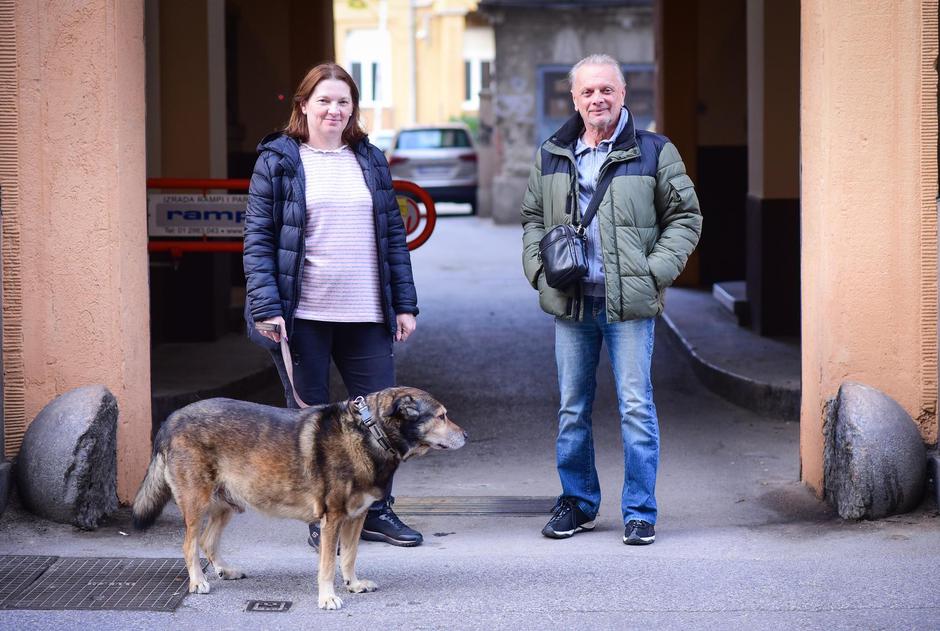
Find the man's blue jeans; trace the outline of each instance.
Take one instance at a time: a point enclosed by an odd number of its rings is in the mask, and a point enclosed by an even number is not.
[[[624,457],[624,479],[621,502],[624,523],[636,519],[655,523],[657,515],[655,488],[659,454],[659,430],[650,374],[654,337],[654,319],[644,319],[607,323],[604,298],[585,296],[583,321],[555,320],[555,346],[560,394],[559,429],[556,445],[557,461],[563,496],[575,499],[582,511],[593,518],[599,510],[601,494],[595,463],[591,416],[596,387],[596,372],[602,343],[606,343],[614,375],[618,399]]]

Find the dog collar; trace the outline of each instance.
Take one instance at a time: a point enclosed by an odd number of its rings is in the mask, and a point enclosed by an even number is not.
[[[385,432],[375,420],[371,411],[362,396],[357,396],[353,402],[356,407],[360,417],[360,423],[370,430],[371,434],[382,447],[394,455],[400,455],[392,446]]]

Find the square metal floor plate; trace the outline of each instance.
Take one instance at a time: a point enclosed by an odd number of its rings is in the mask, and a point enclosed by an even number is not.
[[[252,612],[272,612],[281,613],[289,611],[293,601],[249,600],[245,611]]]
[[[188,576],[182,558],[145,559],[141,558],[59,558],[31,583],[13,592],[0,603],[1,609],[62,610],[127,610],[174,611],[188,591]],[[3,557],[4,560],[18,557]]]

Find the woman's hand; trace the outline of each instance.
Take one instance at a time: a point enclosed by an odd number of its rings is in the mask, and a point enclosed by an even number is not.
[[[280,343],[281,333],[284,333],[286,338],[286,324],[284,318],[281,316],[275,316],[277,317],[269,318],[255,323],[257,324],[261,322],[268,324],[274,324],[278,326],[278,331],[271,331],[257,330],[261,335],[277,343]]]
[[[405,341],[414,331],[416,327],[416,320],[415,316],[409,313],[403,313],[396,316],[396,330],[395,341]]]

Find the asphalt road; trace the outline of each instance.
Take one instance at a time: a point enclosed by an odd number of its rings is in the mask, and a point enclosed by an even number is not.
[[[605,498],[596,530],[557,542],[538,534],[548,515],[455,516],[413,515],[405,519],[425,534],[425,545],[411,550],[364,542],[359,551],[359,575],[379,583],[379,592],[347,596],[339,612],[318,611],[315,587],[316,556],[305,544],[305,525],[248,513],[234,518],[223,543],[228,558],[250,576],[241,581],[212,581],[210,595],[188,595],[175,613],[2,611],[0,629],[132,628],[387,629],[935,629],[940,627],[940,521],[932,504],[910,514],[876,522],[843,522],[799,483],[798,424],[764,418],[720,399],[697,383],[683,356],[660,330],[654,361],[654,381],[662,435],[657,542],[649,547],[624,547],[619,509],[622,459],[609,366],[602,361],[595,411],[597,459]],[[403,498],[434,496],[553,496],[559,491],[554,462],[556,396],[552,321],[538,309],[536,296],[521,276],[519,228],[494,226],[471,217],[442,220],[429,243],[412,254],[421,308],[416,335],[397,350],[398,382],[432,391],[471,437],[460,452],[436,453],[404,464],[396,480],[396,495]],[[153,529],[142,534],[130,531],[125,511],[93,534],[38,521],[13,509],[0,518],[0,553],[81,556],[178,556],[183,532],[178,513],[171,505]],[[288,613],[246,613],[247,600],[292,600]],[[276,401],[277,386],[245,397]]]

